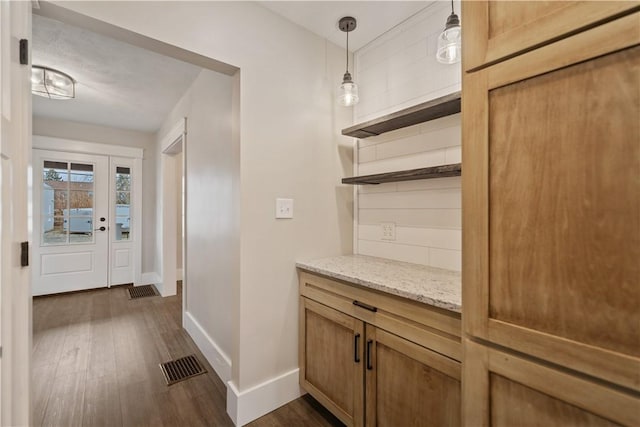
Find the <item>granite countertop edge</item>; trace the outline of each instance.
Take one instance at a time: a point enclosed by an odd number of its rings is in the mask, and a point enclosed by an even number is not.
[[[367,256],[353,255],[325,258],[317,260],[301,261],[296,262],[296,267],[300,269],[376,290],[451,311],[461,313],[460,290],[460,273],[451,271],[438,269]],[[395,283],[387,277],[371,278],[365,278],[355,272],[345,272],[340,268],[334,268],[327,265],[339,263],[343,261],[349,263],[355,261],[362,266],[366,266],[368,262],[383,262],[391,273],[395,267],[400,267],[405,272],[415,270],[415,275],[421,283],[417,286],[415,283],[408,286],[401,282]],[[433,293],[443,292],[443,286],[445,291],[449,291],[449,296],[433,295]],[[434,278],[429,277],[429,272],[434,272]],[[437,283],[438,290],[434,289]],[[392,273],[387,276],[394,276]],[[441,279],[446,276],[446,280]]]

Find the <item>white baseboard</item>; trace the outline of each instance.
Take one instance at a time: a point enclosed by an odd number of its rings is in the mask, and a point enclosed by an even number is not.
[[[293,370],[271,379],[263,383],[240,392],[232,381],[228,381],[227,394],[227,412],[236,426],[243,426],[260,417],[278,408],[299,397],[304,393],[299,384],[299,368]]]
[[[185,329],[189,334],[214,370],[225,384],[231,379],[231,360],[220,348],[202,327],[196,319],[188,312],[184,312],[184,325]]]
[[[183,269],[181,268],[177,268],[176,271],[176,280],[183,280]]]
[[[141,274],[141,278],[140,283],[135,283],[135,286],[143,285],[154,284],[154,285],[160,282],[161,280],[157,272],[146,272]]]
[[[134,286],[137,286],[153,284],[162,296],[162,284],[161,279],[158,273],[154,272],[146,272],[141,274],[140,283],[134,283]]]

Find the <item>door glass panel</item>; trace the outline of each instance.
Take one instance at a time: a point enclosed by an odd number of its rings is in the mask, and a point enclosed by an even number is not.
[[[131,240],[131,208],[131,171],[129,167],[121,167],[116,167],[115,198],[116,202],[115,211],[115,240]]]
[[[88,164],[54,161],[43,161],[43,176],[41,208],[42,244],[88,243],[93,242],[94,169],[93,164]]]

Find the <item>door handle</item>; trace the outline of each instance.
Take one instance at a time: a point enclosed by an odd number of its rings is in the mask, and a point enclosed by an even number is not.
[[[354,361],[355,363],[359,363],[360,362],[359,351],[359,345],[360,335],[358,332],[354,337]]]
[[[104,226],[102,226],[98,228],[93,231],[105,231],[106,229],[106,227]]]

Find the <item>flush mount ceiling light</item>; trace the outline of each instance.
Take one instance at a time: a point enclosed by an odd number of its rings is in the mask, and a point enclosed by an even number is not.
[[[52,99],[70,99],[75,98],[75,79],[64,73],[47,67],[41,66],[33,65],[31,78],[32,90],[33,94]]]
[[[447,19],[444,31],[439,35],[438,40],[437,53],[436,55],[438,62],[446,64],[451,64],[459,62],[461,59],[461,27],[459,17],[454,12],[453,0],[451,0],[451,6],[452,10],[451,14]]]
[[[339,20],[339,30],[346,32],[346,71],[343,77],[343,81],[339,89],[338,102],[343,106],[352,106],[358,103],[359,99],[358,94],[358,87],[353,81],[348,69],[349,58],[348,41],[348,34],[356,28],[357,24],[355,18],[351,17],[344,17]]]

